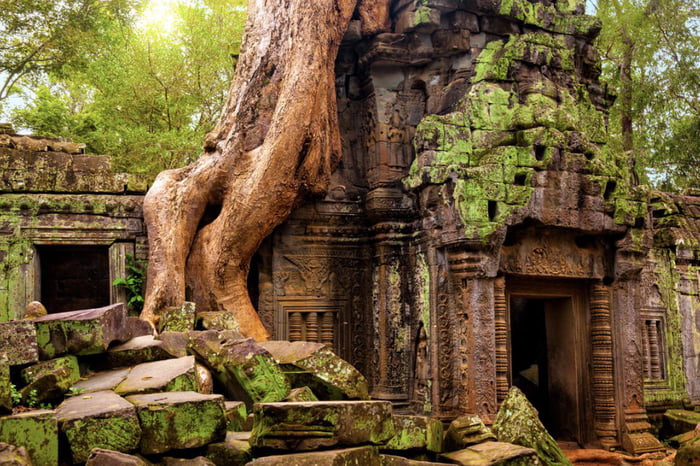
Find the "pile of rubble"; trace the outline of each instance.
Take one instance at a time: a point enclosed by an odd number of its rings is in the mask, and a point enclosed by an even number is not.
[[[46,465],[64,464],[115,465],[180,464],[203,465],[402,465],[455,464],[571,464],[541,424],[534,409],[517,389],[512,389],[490,430],[475,415],[455,419],[444,433],[442,422],[428,417],[393,414],[390,402],[369,400],[367,382],[357,370],[320,343],[273,341],[261,343],[242,338],[226,315],[196,315],[192,304],[186,303],[165,313],[156,338],[147,323],[128,316],[122,305],[48,315],[29,320],[0,323],[0,406],[9,414],[0,418],[0,463]]]

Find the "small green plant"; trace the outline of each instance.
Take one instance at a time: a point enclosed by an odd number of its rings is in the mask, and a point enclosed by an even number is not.
[[[145,280],[146,268],[146,262],[135,259],[133,255],[127,253],[126,258],[127,276],[118,278],[113,281],[114,286],[123,286],[127,292],[127,305],[130,312],[138,314],[142,310],[144,301],[143,294],[143,288]]]
[[[19,405],[21,403],[22,397],[21,393],[20,392],[14,384],[10,384],[10,394],[13,406]]]
[[[67,397],[71,397],[80,395],[84,390],[84,388],[80,388],[70,387],[67,393],[66,394]]]
[[[34,390],[30,390],[26,398],[26,406],[31,408],[35,408],[39,406],[38,397],[38,393],[36,389],[32,389]]]

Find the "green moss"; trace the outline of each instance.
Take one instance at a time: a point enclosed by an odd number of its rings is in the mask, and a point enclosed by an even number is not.
[[[125,452],[133,451],[138,447],[141,430],[138,419],[132,414],[115,416],[102,418],[93,417],[71,421],[64,424],[61,429],[67,437],[73,459],[76,463],[86,461],[92,448],[101,448]]]
[[[54,412],[45,410],[38,410],[0,418],[0,441],[26,449],[35,465],[51,465],[58,464],[58,425]]]

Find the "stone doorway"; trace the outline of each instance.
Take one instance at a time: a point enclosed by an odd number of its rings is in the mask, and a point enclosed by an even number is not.
[[[590,440],[590,425],[587,414],[591,405],[586,395],[588,383],[588,372],[586,366],[587,305],[583,286],[575,283],[549,281],[537,282],[508,280],[508,310],[510,383],[521,389],[539,412],[542,421],[553,436],[559,440],[574,441],[582,445]]]
[[[61,312],[105,306],[110,304],[110,293],[111,287],[109,261],[109,247],[96,245],[43,245],[37,247],[40,272],[40,299],[49,313]]]

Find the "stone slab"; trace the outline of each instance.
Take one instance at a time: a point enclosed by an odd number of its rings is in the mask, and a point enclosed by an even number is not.
[[[243,430],[243,426],[247,418],[247,410],[244,402],[236,401],[226,401],[224,404],[227,424],[225,429],[228,431],[239,431]]]
[[[252,458],[251,451],[251,447],[247,438],[242,438],[235,432],[227,432],[224,442],[217,442],[209,444],[206,449],[206,456],[217,465],[232,465],[234,466],[247,464]]]
[[[66,399],[56,410],[58,420],[60,428],[67,438],[74,463],[85,462],[93,448],[100,448],[124,452],[129,452],[134,450],[138,447],[141,436],[141,430],[134,406],[110,390],[80,395]]]
[[[198,386],[195,368],[195,360],[193,356],[185,356],[187,357],[144,363],[133,367],[125,379],[116,387],[115,392],[122,396],[131,394],[176,391],[197,391]]]
[[[59,451],[59,439],[57,418],[53,410],[34,410],[8,416],[0,417],[0,441],[9,444],[25,448],[35,465],[58,465]]]
[[[113,390],[125,379],[131,370],[131,368],[122,368],[108,371],[104,371],[91,374],[73,385],[71,389],[79,394],[85,394],[98,391]]]
[[[386,443],[395,434],[391,413],[391,403],[383,401],[330,401],[322,402],[260,403],[254,406],[254,423],[250,441],[253,447],[301,451],[322,448],[368,444],[382,445]]]
[[[22,377],[27,384],[21,391],[23,403],[27,403],[30,399],[35,403],[49,402],[59,400],[80,377],[78,361],[75,356],[70,355],[58,358],[40,362],[24,369],[21,373]]]
[[[13,392],[14,386],[11,380],[10,366],[6,358],[0,355],[0,412],[10,412],[13,407]]]
[[[86,463],[85,466],[149,466],[152,464],[141,457],[111,450],[96,448],[91,451]]]
[[[700,424],[700,413],[681,409],[673,409],[665,411],[664,415],[664,428],[672,435],[678,435],[695,429],[698,424]]]
[[[289,394],[285,399],[285,401],[292,402],[304,402],[319,401],[319,400],[309,387],[304,386],[304,387],[295,388],[291,390]]]
[[[441,454],[440,459],[456,464],[466,466],[514,465],[523,466],[528,465],[539,466],[544,464],[539,459],[535,450],[530,448],[503,442],[487,442],[475,445],[465,449]]]
[[[202,456],[199,456],[194,458],[184,458],[164,457],[161,464],[164,466],[216,466],[216,464],[207,458]]]
[[[34,324],[30,321],[9,321],[7,322],[0,322],[0,354],[5,354],[10,365],[14,366],[37,362],[39,358],[36,330]]]
[[[443,465],[446,463],[438,463],[430,461],[425,461],[410,459],[405,457],[393,455],[384,454],[380,454],[381,466],[433,466]]]
[[[78,355],[85,355],[103,353],[114,341],[126,341],[130,337],[127,322],[127,313],[122,302],[112,305],[99,308],[51,314],[33,321],[35,325],[40,359],[50,359],[66,353]]]
[[[140,445],[140,451],[145,454],[157,454],[177,449],[195,448],[200,447],[224,437],[226,422],[223,397],[219,395],[207,395],[191,392],[174,392],[134,395],[125,398],[136,407],[143,432]]]
[[[109,349],[106,355],[107,360],[110,367],[121,367],[132,366],[148,362],[173,358],[173,356],[164,349],[162,341],[156,339],[151,335],[145,335],[133,338],[122,344]]]
[[[475,444],[481,443],[485,441],[495,441],[496,437],[490,429],[486,427],[480,417],[476,415],[464,415],[453,420],[450,424],[445,434],[445,451],[453,451],[463,449]]]
[[[247,466],[343,466],[349,465],[376,466],[381,466],[381,461],[378,453],[375,447],[367,446],[325,451],[300,453],[262,457],[248,463]]]
[[[393,419],[395,434],[387,443],[383,448],[390,450],[426,450],[438,453],[443,451],[443,426],[441,421],[426,416],[400,415],[394,414]]]
[[[0,463],[4,466],[32,466],[32,461],[25,448],[12,445],[0,442]]]
[[[291,377],[294,387],[308,386],[319,399],[326,400],[355,399],[369,400],[367,379],[350,364],[336,355],[326,345],[319,343],[307,342],[269,341],[258,344],[270,353],[278,363],[287,366],[292,366],[297,369]]]

